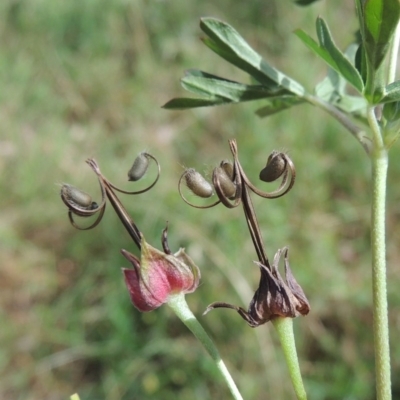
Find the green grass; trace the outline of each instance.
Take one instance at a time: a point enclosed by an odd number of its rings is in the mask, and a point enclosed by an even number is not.
[[[213,399],[230,397],[209,357],[176,317],[166,307],[142,315],[131,306],[119,269],[127,264],[118,250],[135,248],[109,206],[99,227],[82,233],[69,225],[66,210],[59,197],[60,183],[69,182],[99,198],[97,179],[84,162],[87,157],[95,157],[107,177],[119,186],[126,184],[126,174],[137,153],[145,149],[158,158],[162,167],[162,178],[153,190],[141,196],[121,198],[149,242],[159,247],[161,231],[168,219],[171,249],[184,246],[202,270],[202,284],[195,293],[187,296],[188,303],[213,337],[246,399],[292,399],[293,395],[275,333],[269,324],[252,330],[231,310],[216,310],[205,317],[200,316],[209,303],[219,300],[247,307],[258,282],[258,270],[252,261],[256,258],[240,209],[195,210],[182,203],[176,185],[184,166],[208,172],[221,160],[230,157],[227,139],[236,137],[243,166],[254,182],[272,149],[286,149],[296,165],[298,176],[294,189],[281,200],[254,199],[269,257],[279,248],[288,244],[292,269],[312,304],[311,315],[294,321],[300,359],[310,399],[374,399],[369,231],[369,166],[361,147],[328,116],[305,105],[263,121],[255,117],[256,103],[171,113],[160,108],[168,100],[184,93],[178,84],[184,70],[191,67],[242,80],[247,79],[200,44],[198,22],[200,16],[218,16],[236,27],[263,55],[310,88],[324,75],[324,68],[291,33],[298,26],[313,34],[316,14],[325,15],[339,44],[345,47],[353,35],[333,23],[339,19],[355,29],[355,20],[348,2],[321,2],[310,8],[298,8],[287,2],[254,1],[250,3],[177,1],[29,1],[2,0],[0,7],[0,257],[0,399],[65,399],[78,391],[82,400],[157,399]],[[398,293],[399,229],[399,146],[394,146],[389,173],[388,228],[389,299],[391,310],[394,397],[400,393],[398,345],[396,338],[400,297]]]

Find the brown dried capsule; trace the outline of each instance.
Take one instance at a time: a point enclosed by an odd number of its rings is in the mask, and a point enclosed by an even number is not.
[[[202,175],[193,168],[186,169],[184,176],[185,182],[188,188],[196,195],[200,197],[205,198],[211,197],[213,193],[213,189],[211,184],[207,181],[205,179]]]
[[[141,152],[135,159],[133,164],[131,168],[128,173],[128,180],[131,181],[137,181],[141,179],[144,175],[146,172],[149,165],[149,158],[147,153],[145,152]]]
[[[226,171],[221,167],[216,167],[213,172],[214,176],[218,179],[219,185],[225,197],[229,198],[233,198],[235,196],[236,192],[236,185],[232,182],[231,178],[227,175]]]
[[[99,208],[98,207],[97,203],[93,202],[90,195],[71,185],[67,184],[63,184],[61,188],[61,197],[64,202],[67,206],[70,204],[73,206],[77,206],[87,210]]]
[[[283,154],[277,151],[273,151],[268,158],[266,166],[260,173],[259,177],[261,181],[268,182],[272,182],[279,178],[284,172],[286,168],[286,161]]]
[[[228,177],[233,181],[234,169],[233,165],[230,161],[224,160],[222,162],[221,160],[220,166],[225,172]]]

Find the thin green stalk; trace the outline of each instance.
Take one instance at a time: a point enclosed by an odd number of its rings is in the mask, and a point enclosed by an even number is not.
[[[376,380],[377,400],[391,400],[391,382],[390,359],[389,336],[386,268],[385,223],[386,185],[388,162],[388,157],[387,150],[384,146],[381,133],[372,106],[368,111],[368,120],[373,133],[374,149],[371,154],[372,168],[372,195],[371,228],[372,268],[373,302],[373,325],[375,358]]]
[[[174,296],[171,296],[167,303],[181,320],[203,345],[215,363],[232,394],[235,400],[243,400],[243,399],[233,379],[220,356],[220,355],[215,345],[202,326],[198,321],[189,308],[183,294],[178,294]]]
[[[307,396],[302,379],[300,368],[298,360],[295,342],[293,330],[293,322],[292,318],[277,318],[272,320],[274,326],[278,333],[279,337],[286,361],[288,367],[291,380],[298,400],[306,400]]]

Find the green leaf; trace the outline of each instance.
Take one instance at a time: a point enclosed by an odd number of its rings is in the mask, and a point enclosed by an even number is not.
[[[364,97],[348,95],[345,91],[345,79],[335,71],[329,67],[327,76],[316,86],[315,91],[316,95],[325,101],[331,104],[345,112],[352,115],[366,124],[366,116],[367,102]]]
[[[367,58],[374,71],[378,69],[384,59],[389,47],[391,40],[393,34],[399,21],[400,15],[400,2],[397,0],[366,0],[362,8],[358,7],[362,17],[361,20],[364,44]]]
[[[311,4],[317,1],[320,1],[318,0],[295,0],[294,3],[300,6],[306,6]]]
[[[367,78],[367,64],[365,52],[363,43],[360,43],[356,52],[354,62],[356,68],[359,72],[361,76],[364,83],[365,85]]]
[[[344,95],[344,91],[345,81],[336,71],[329,67],[327,76],[320,82],[316,85],[315,90],[315,94],[322,99],[330,103],[334,103]]]
[[[226,79],[198,70],[189,70],[181,81],[183,87],[187,90],[193,93],[205,97],[202,99],[180,98],[169,101],[163,107],[169,109],[180,109],[209,106],[247,101],[256,100],[283,95],[291,93],[284,88],[272,90],[265,86],[261,85],[247,85]]]
[[[267,87],[262,85],[247,85],[226,79],[198,70],[189,70],[181,81],[183,87],[187,90],[197,95],[215,98],[221,98],[229,102],[237,102],[253,100],[289,93],[285,88],[271,90]]]
[[[382,113],[385,119],[390,122],[396,121],[400,119],[400,101],[395,101],[393,102],[387,103],[384,105]]]
[[[317,33],[319,41],[319,44],[306,33],[300,29],[295,31],[295,34],[315,53],[324,60],[327,64],[341,75],[360,92],[362,92],[364,87],[363,81],[360,74],[347,58],[336,46],[332,38],[329,30],[324,20],[319,17],[316,22]]]
[[[178,110],[202,107],[220,105],[226,103],[221,99],[211,99],[189,98],[176,98],[169,101],[161,107],[167,109],[174,110],[172,109]]]
[[[395,102],[386,103],[383,108],[382,114],[386,121],[383,132],[384,134],[384,139],[385,145],[389,148],[397,141],[400,135],[400,101],[393,101]]]
[[[273,84],[278,85],[299,96],[303,96],[306,92],[303,86],[298,83],[270,65],[256,52],[251,47],[233,27],[219,20],[212,18],[202,18],[200,24],[201,29],[208,35],[210,39],[204,41],[207,46],[229,62],[248,73],[261,83],[269,87]]]
[[[258,82],[272,89],[280,87],[278,83],[271,79],[258,69],[254,67],[248,63],[238,56],[234,54],[230,51],[228,47],[222,45],[217,43],[209,38],[203,38],[202,40],[207,47],[208,47],[222,58],[249,74],[253,78]]]
[[[389,102],[400,101],[400,82],[399,80],[387,85],[384,89],[384,93],[383,97],[380,101],[380,103],[385,103]]]
[[[303,103],[304,101],[303,99],[297,96],[289,95],[283,95],[285,96],[280,96],[269,99],[265,105],[261,108],[256,111],[256,114],[260,117],[266,117],[279,112],[287,109],[293,106]]]

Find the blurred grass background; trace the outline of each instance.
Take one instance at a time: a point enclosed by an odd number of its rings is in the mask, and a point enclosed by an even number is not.
[[[126,183],[126,173],[138,152],[146,149],[160,160],[163,177],[153,190],[140,196],[121,198],[150,243],[159,246],[161,231],[168,219],[171,249],[184,246],[202,270],[202,285],[186,299],[217,344],[246,399],[294,399],[275,333],[269,324],[252,330],[231,310],[217,310],[202,318],[203,309],[213,301],[225,301],[247,307],[260,278],[253,261],[256,257],[240,209],[195,210],[184,204],[177,193],[177,181],[185,166],[208,172],[222,159],[230,157],[227,139],[236,137],[243,166],[254,182],[272,149],[287,149],[299,172],[295,188],[284,198],[273,201],[254,199],[269,256],[288,244],[292,269],[313,306],[309,316],[295,320],[299,355],[310,399],[374,399],[369,231],[369,164],[361,147],[334,120],[306,104],[264,120],[253,115],[262,102],[180,112],[168,112],[159,107],[172,98],[185,95],[178,82],[185,69],[194,67],[229,78],[247,81],[246,77],[201,45],[198,23],[200,16],[216,16],[235,26],[250,43],[271,62],[311,89],[324,75],[326,67],[309,53],[291,33],[298,26],[313,34],[316,15],[326,18],[340,47],[345,47],[352,39],[357,26],[352,1],[320,2],[310,8],[298,8],[289,1],[221,1],[57,0],[2,0],[0,4],[0,307],[0,399],[66,399],[77,390],[83,400],[110,399],[229,399],[227,392],[207,354],[166,306],[142,315],[131,306],[119,268],[127,265],[119,249],[136,250],[109,206],[101,225],[90,231],[77,231],[69,224],[64,204],[60,201],[58,184],[65,181],[99,197],[97,181],[84,160],[95,156],[106,176],[120,187]],[[388,264],[394,398],[400,398],[400,345],[397,339],[400,326],[399,261],[399,145],[391,151],[388,199]]]

